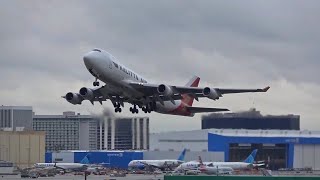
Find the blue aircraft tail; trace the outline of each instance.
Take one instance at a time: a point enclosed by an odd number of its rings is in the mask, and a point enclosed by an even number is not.
[[[254,149],[251,153],[244,161],[246,163],[253,163],[258,150],[256,149]]]
[[[184,149],[181,153],[178,158],[178,160],[183,161],[184,161],[185,156],[186,152],[186,149]]]
[[[90,164],[90,159],[89,161],[90,155],[90,153],[89,153],[79,162],[82,164]]]

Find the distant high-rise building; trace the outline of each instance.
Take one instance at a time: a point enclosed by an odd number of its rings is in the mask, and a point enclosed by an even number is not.
[[[0,129],[8,129],[14,131],[28,130],[32,130],[33,111],[31,106],[0,106]]]
[[[96,116],[75,114],[75,112],[64,112],[63,115],[34,115],[33,122],[33,129],[37,131],[46,131],[46,151],[71,150],[92,150],[113,149],[117,150],[138,149],[149,149],[149,118],[116,118],[101,116]]]
[[[99,128],[97,133],[98,141],[98,145],[97,149],[117,150],[140,149],[149,149],[149,117],[123,118],[114,118],[106,117],[100,121]]]
[[[300,130],[300,115],[268,115],[264,116],[260,114],[260,111],[256,111],[254,108],[249,111],[242,112],[236,113],[214,113],[207,115],[202,116],[202,129],[209,129],[213,128],[218,129],[262,129],[267,130],[267,129],[290,130]]]
[[[37,131],[46,131],[46,151],[69,150],[95,150],[97,146],[97,131],[99,119],[89,115],[85,115],[75,114],[75,112],[64,112],[63,115],[34,115],[33,122],[33,129]]]

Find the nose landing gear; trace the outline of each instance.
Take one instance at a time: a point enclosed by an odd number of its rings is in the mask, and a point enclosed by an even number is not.
[[[93,83],[93,86],[99,86],[99,81],[96,80],[98,80],[97,77]]]
[[[98,81],[94,81],[96,82],[93,82],[93,86],[99,86],[99,82]]]

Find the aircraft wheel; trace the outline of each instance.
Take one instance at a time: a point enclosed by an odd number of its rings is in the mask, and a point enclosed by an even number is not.
[[[137,109],[135,109],[135,113],[137,113],[138,115],[139,110]]]
[[[115,112],[117,113],[118,112],[118,108],[115,108]]]
[[[129,108],[130,112],[133,112],[133,108],[131,107]]]
[[[122,109],[120,108],[118,108],[118,110],[121,114]]]
[[[99,82],[98,81],[94,81],[96,82],[93,82],[93,86],[99,86]]]

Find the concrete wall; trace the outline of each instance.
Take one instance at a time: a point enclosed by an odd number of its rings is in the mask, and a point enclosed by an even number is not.
[[[184,161],[188,161],[197,160],[200,155],[202,159],[204,161],[216,161],[223,162],[224,160],[224,152],[211,152],[193,151],[187,151],[185,157]],[[146,160],[166,159],[178,159],[179,155],[180,155],[182,150],[180,151],[147,151],[143,153],[143,159]]]
[[[35,163],[44,162],[45,154],[45,132],[28,131],[16,132],[10,132],[0,131],[0,160],[3,160],[12,162],[16,165],[20,167],[29,167]]]
[[[170,132],[162,133],[150,134],[150,151],[182,151],[182,149],[186,148],[191,151],[207,151],[208,149],[208,130],[195,130],[193,131],[184,131]]]
[[[294,168],[301,168],[308,167],[312,167],[313,169],[320,170],[320,145],[314,144],[296,144],[294,147]]]

